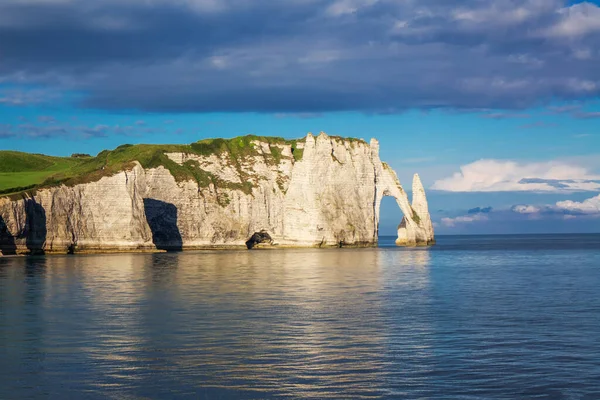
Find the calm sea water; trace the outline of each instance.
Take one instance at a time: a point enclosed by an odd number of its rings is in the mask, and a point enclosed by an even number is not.
[[[233,251],[1,258],[0,263],[0,399],[197,399],[260,398],[527,399],[600,399],[600,235],[440,237],[434,248],[405,249],[393,247],[393,238],[383,238],[379,249]]]

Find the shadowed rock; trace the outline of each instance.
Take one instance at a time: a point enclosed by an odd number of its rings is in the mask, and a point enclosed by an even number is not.
[[[25,233],[26,241],[26,246],[30,254],[45,254],[45,245],[47,233],[46,221],[47,223],[46,213],[42,205],[34,199],[28,199],[25,201],[26,223],[25,222],[26,229]]]
[[[272,245],[273,241],[271,237],[266,230],[262,230],[259,232],[257,232],[253,234],[249,240],[245,243],[248,249],[252,249],[257,245],[263,243],[268,243]]]
[[[181,251],[183,246],[183,240],[177,224],[178,216],[178,211],[175,205],[165,202],[153,199],[143,198],[146,219],[152,233],[152,240],[157,249],[169,251]]]
[[[16,254],[16,249],[15,238],[10,232],[2,216],[0,216],[0,253],[3,255],[12,255]]]

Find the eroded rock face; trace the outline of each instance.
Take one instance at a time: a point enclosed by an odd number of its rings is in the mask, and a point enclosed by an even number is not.
[[[417,175],[413,183],[413,200],[411,205],[394,171],[379,160],[379,144],[374,138],[369,145],[361,141],[333,138],[323,133],[315,137],[310,134],[296,146],[304,152],[301,159],[294,159],[291,145],[255,142],[256,155],[238,160],[239,168],[231,168],[230,159],[218,155],[202,156],[180,153],[167,153],[168,157],[181,164],[191,160],[219,178],[225,184],[201,186],[195,181],[177,182],[167,169],[160,167],[146,170],[136,163],[131,169],[95,182],[68,187],[64,186],[39,190],[34,196],[26,195],[19,199],[0,198],[0,248],[3,253],[89,251],[148,249],[163,249],[170,250],[212,247],[241,246],[256,232],[266,231],[278,246],[368,246],[377,244],[380,202],[383,196],[393,196],[405,215],[399,235],[398,245],[432,244],[434,236],[423,187]],[[277,163],[270,162],[264,155],[276,151],[280,156]],[[240,183],[247,183],[250,191],[239,190]]]

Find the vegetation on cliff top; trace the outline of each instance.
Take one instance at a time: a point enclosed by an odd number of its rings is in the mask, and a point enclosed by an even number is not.
[[[302,143],[304,139],[294,140],[287,140],[283,138],[249,135],[230,139],[206,139],[187,145],[132,145],[128,144],[122,145],[113,150],[104,150],[94,157],[55,157],[10,151],[0,151],[0,195],[15,194],[26,191],[63,184],[72,185],[96,181],[105,176],[109,176],[132,167],[137,160],[144,168],[154,168],[162,166],[170,171],[177,181],[194,180],[203,188],[213,183],[216,187],[238,189],[250,194],[253,185],[250,179],[245,179],[240,162],[249,157],[260,154],[251,142],[258,141],[270,144],[271,155],[265,154],[265,162],[277,165],[283,157],[281,146],[290,146],[295,161],[302,160],[303,150],[298,148],[298,143]],[[202,169],[197,162],[189,161],[180,165],[168,158],[166,154],[178,152],[206,156],[227,154],[231,164],[239,171],[243,183],[237,184],[221,181],[214,175]]]
[[[54,157],[37,154],[32,154],[13,151],[0,151],[0,194],[7,193],[17,192],[33,188],[44,183],[44,181],[54,175],[70,169],[81,163],[81,159],[62,157]]]

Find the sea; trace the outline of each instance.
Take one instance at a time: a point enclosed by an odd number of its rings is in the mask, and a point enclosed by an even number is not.
[[[439,236],[434,247],[397,248],[392,237],[381,237],[379,248],[236,250],[167,253],[13,257],[0,258],[0,399],[539,399],[600,399],[600,235]]]

